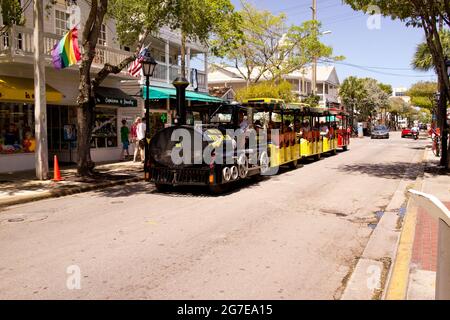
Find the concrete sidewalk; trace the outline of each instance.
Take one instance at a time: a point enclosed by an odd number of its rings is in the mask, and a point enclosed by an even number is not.
[[[51,180],[42,181],[36,180],[34,171],[27,171],[18,173],[4,174],[0,174],[0,208],[6,206],[55,197],[94,190],[141,180],[143,177],[143,167],[142,163],[133,163],[132,161],[111,163],[97,165],[95,169],[98,174],[91,178],[82,178],[77,176],[75,166],[60,169],[63,181],[56,182]],[[53,176],[53,170],[49,173]]]
[[[388,299],[429,300],[435,299],[435,285],[437,257],[438,222],[429,216],[429,214],[422,208],[417,208],[412,201],[408,201],[406,217],[400,239],[396,258],[386,297]],[[450,208],[450,174],[444,174],[438,169],[439,158],[435,157],[429,147],[424,158],[424,174],[420,188],[418,190],[435,196]]]

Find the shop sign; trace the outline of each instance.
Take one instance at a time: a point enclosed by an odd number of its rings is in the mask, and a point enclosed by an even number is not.
[[[105,97],[107,98],[100,97],[96,97],[96,102],[100,104],[117,105],[124,106],[128,106],[132,107],[137,106],[137,101],[131,99],[119,98],[113,98]]]

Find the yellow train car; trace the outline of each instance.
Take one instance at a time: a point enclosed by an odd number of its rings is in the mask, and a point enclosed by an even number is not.
[[[248,121],[267,130],[268,140],[267,146],[270,160],[270,167],[276,167],[284,165],[288,165],[295,168],[300,160],[311,157],[319,160],[323,153],[336,154],[338,146],[336,124],[336,114],[326,108],[312,107],[303,103],[294,103],[286,104],[282,99],[264,98],[249,99],[244,101],[243,105],[247,110]]]

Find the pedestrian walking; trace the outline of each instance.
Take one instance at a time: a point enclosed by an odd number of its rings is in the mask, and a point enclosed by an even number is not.
[[[142,118],[137,125],[136,131],[138,143],[139,153],[140,151],[141,162],[144,163],[145,157],[145,135],[146,129],[145,118]]]
[[[120,131],[121,135],[122,150],[121,153],[120,160],[123,161],[125,160],[125,151],[128,157],[129,155],[129,137],[130,131],[126,124],[127,122],[124,118],[122,121],[122,126]]]

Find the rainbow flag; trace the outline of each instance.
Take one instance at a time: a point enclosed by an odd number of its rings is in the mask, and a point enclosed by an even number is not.
[[[70,66],[77,63],[81,58],[81,56],[78,45],[78,31],[76,26],[67,33],[64,36],[54,47],[51,52],[53,65],[56,69],[62,69]]]

